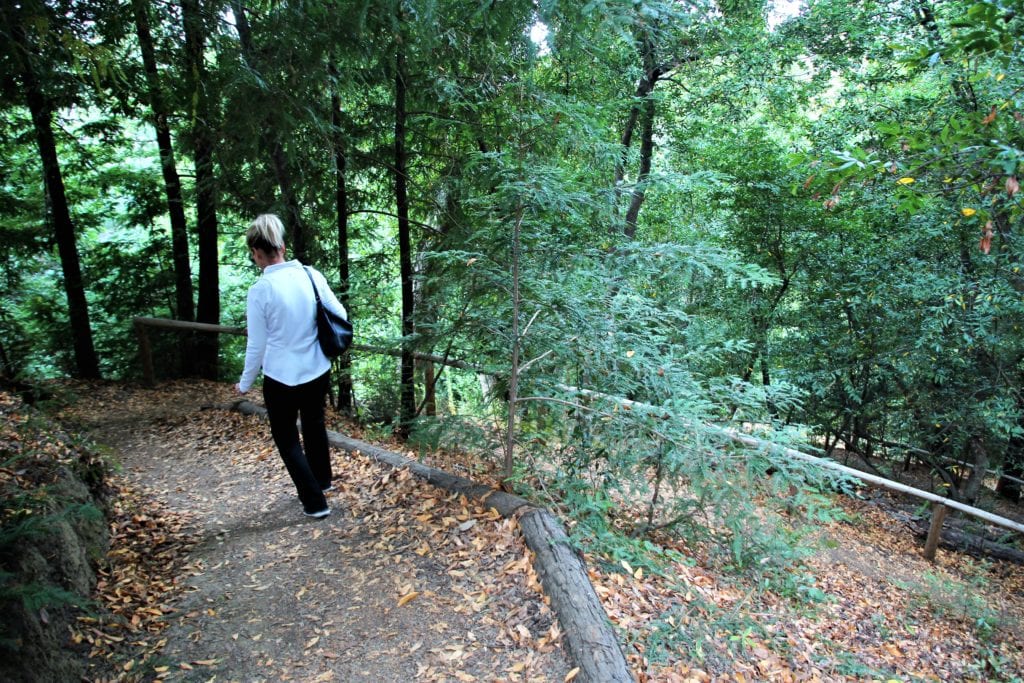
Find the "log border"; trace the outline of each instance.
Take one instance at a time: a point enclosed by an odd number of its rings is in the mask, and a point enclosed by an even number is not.
[[[399,469],[406,468],[415,476],[434,486],[466,496],[492,508],[504,517],[515,519],[527,545],[535,554],[534,567],[564,633],[566,648],[571,663],[580,670],[574,680],[584,683],[635,683],[636,679],[630,670],[613,627],[590,581],[582,556],[572,545],[561,523],[546,509],[532,505],[523,498],[423,464],[417,461],[368,443],[327,430],[329,443],[349,453],[358,452],[379,462]],[[234,402],[230,408],[244,414],[266,416],[266,408],[243,399]]]

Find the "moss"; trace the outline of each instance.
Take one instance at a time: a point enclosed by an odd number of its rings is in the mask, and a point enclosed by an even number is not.
[[[108,541],[104,512],[105,472],[100,459],[25,406],[9,399],[0,401],[0,453],[7,469],[0,485],[0,609],[5,618],[0,623],[0,681],[39,681],[78,680],[86,673],[86,653],[77,651],[70,642],[70,628],[82,611],[90,609],[90,597],[96,585],[96,566],[106,552]]]

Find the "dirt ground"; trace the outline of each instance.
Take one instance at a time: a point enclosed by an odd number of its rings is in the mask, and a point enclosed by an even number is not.
[[[122,620],[120,625],[84,623],[74,637],[92,646],[93,681],[564,681],[573,677],[556,622],[532,570],[532,559],[512,520],[362,457],[335,452],[334,514],[321,522],[304,517],[263,420],[224,409],[235,397],[229,384],[179,383],[149,391],[122,385],[76,386],[64,417],[86,430],[121,463],[127,502],[117,521],[111,570],[103,575],[99,592]],[[1020,565],[982,561],[941,549],[936,564],[921,559],[920,542],[905,524],[915,505],[866,488],[861,498],[836,497],[850,519],[819,525],[817,533],[828,540],[793,574],[794,584],[782,592],[753,585],[716,564],[708,547],[677,545],[678,557],[657,574],[587,555],[589,576],[613,625],[622,633],[626,658],[642,683],[894,681],[1021,681],[1024,674],[1024,571]],[[467,465],[451,454],[432,454],[433,466],[464,475]],[[153,554],[167,571],[148,570],[144,544],[179,548]],[[178,528],[188,541],[164,542]],[[792,592],[806,589],[813,600],[794,599]]]
[[[334,452],[335,491],[328,495],[333,514],[321,521],[305,517],[262,420],[217,409],[232,400],[229,386],[209,384],[197,392],[194,386],[164,387],[158,392],[131,391],[112,385],[95,389],[68,411],[98,443],[109,447],[127,486],[140,492],[140,513],[181,517],[193,539],[175,595],[156,608],[164,613],[158,639],[136,658],[130,649],[96,657],[95,680],[123,678],[129,673],[144,680],[191,681],[562,681],[570,669],[560,645],[558,628],[533,573],[527,548],[508,519],[364,459]]]

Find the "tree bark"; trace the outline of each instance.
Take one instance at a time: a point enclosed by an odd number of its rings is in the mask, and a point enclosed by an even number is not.
[[[662,74],[662,70],[657,64],[653,39],[646,32],[638,40],[641,60],[643,65],[644,74],[637,88],[636,98],[641,101],[636,103],[631,110],[622,138],[622,149],[620,162],[616,170],[615,187],[618,195],[625,173],[625,159],[632,141],[633,132],[638,121],[642,119],[642,126],[639,168],[625,218],[624,234],[630,239],[635,238],[636,226],[639,212],[645,197],[644,183],[648,180],[652,163],[654,147],[653,133],[656,116],[656,104],[653,98],[653,91]]]
[[[435,373],[435,367],[432,361],[419,361],[423,372],[424,397],[420,412],[429,417],[433,417],[437,415],[436,391],[436,385],[437,377]]]
[[[1024,476],[1024,468],[1017,462],[1006,459],[1003,465],[1003,473],[998,479],[995,490],[998,495],[1013,502],[1020,502],[1022,495],[1022,486],[1020,481]]]
[[[217,194],[213,155],[214,143],[212,112],[207,91],[204,56],[206,32],[199,0],[182,0],[182,13],[185,36],[185,53],[194,105],[191,123],[191,134],[195,163],[197,223],[199,266],[199,284],[197,314],[197,321],[208,324],[218,324],[220,319],[217,205]],[[202,377],[216,380],[218,373],[219,339],[215,334],[198,337],[197,370]]]
[[[567,648],[570,658],[580,669],[579,680],[597,683],[632,683],[634,679],[626,663],[620,646],[612,631],[605,612],[587,576],[584,564],[559,523],[545,509],[532,508],[522,514],[519,523],[527,544],[536,555],[535,564],[543,586],[565,634]]]
[[[971,460],[972,464],[970,473],[961,490],[961,499],[972,506],[976,503],[989,467],[989,451],[980,437],[971,437],[967,442],[972,456]]]
[[[516,420],[517,412],[518,384],[520,365],[520,351],[521,345],[519,328],[520,300],[520,267],[521,245],[521,228],[524,208],[520,206],[516,213],[511,246],[511,261],[512,317],[510,323],[510,330],[512,350],[511,355],[508,388],[508,403],[506,433],[504,448],[504,478],[507,485],[511,480],[514,473],[514,454],[517,426]]]
[[[332,88],[331,100],[332,134],[332,141],[335,169],[335,193],[337,220],[337,242],[340,286],[339,298],[351,318],[352,314],[349,293],[349,283],[350,273],[348,236],[348,198],[346,182],[346,153],[345,138],[342,127],[341,106],[340,97],[336,89]],[[338,409],[349,416],[354,413],[354,390],[352,378],[351,354],[344,354],[337,360],[338,372],[337,382],[338,394]],[[337,76],[337,70],[331,64],[330,71],[333,76]]]
[[[415,363],[411,346],[411,338],[415,331],[414,320],[414,301],[409,206],[407,187],[407,169],[408,161],[405,143],[406,131],[406,81],[404,52],[399,51],[396,57],[395,102],[395,138],[394,142],[396,211],[398,218],[402,307],[402,348],[400,382],[401,386],[399,434],[402,438],[407,438],[416,409],[414,387],[414,377]]]
[[[175,278],[176,308],[175,317],[180,320],[193,321],[195,316],[186,219],[180,179],[176,166],[169,123],[169,112],[160,82],[150,24],[147,0],[132,0],[137,32],[147,83],[147,97],[151,109],[161,163],[161,167],[171,229],[172,256]],[[190,354],[185,350],[186,363],[191,364]]]
[[[31,44],[15,8],[11,7],[2,10],[15,42],[25,99],[32,118],[38,151],[43,169],[48,211],[53,228],[62,269],[63,283],[68,307],[76,376],[91,379],[100,377],[98,359],[94,345],[74,226],[68,204],[53,131],[53,108],[43,91],[32,62],[32,56],[36,51]]]
[[[634,239],[636,232],[638,216],[646,194],[645,184],[649,179],[652,162],[654,146],[653,134],[656,115],[656,104],[654,98],[649,95],[643,104],[643,122],[639,166],[638,173],[628,209],[625,218],[625,234],[627,238]]]

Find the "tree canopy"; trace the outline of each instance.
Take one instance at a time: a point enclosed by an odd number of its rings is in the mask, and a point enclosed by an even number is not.
[[[758,563],[772,542],[749,511],[748,488],[776,486],[772,473],[821,484],[823,474],[736,449],[698,425],[732,425],[828,452],[839,446],[880,472],[919,459],[949,495],[973,502],[987,472],[1020,475],[1024,462],[1024,360],[1019,181],[1024,115],[1020,1],[811,2],[794,4],[758,1],[595,0],[583,3],[472,0],[296,2],[189,0],[165,3],[28,0],[4,6],[0,68],[1,360],[5,378],[139,377],[131,320],[141,315],[244,326],[245,289],[257,278],[241,242],[245,224],[257,213],[276,212],[286,221],[289,253],[322,269],[354,316],[360,349],[337,365],[337,405],[366,423],[382,423],[420,444],[452,443],[500,461],[507,481],[568,502],[598,542],[611,532],[637,537],[664,529],[717,534],[738,564]],[[164,375],[232,379],[242,360],[238,338],[161,336],[155,349]],[[1011,477],[1000,488],[1019,497]]]

